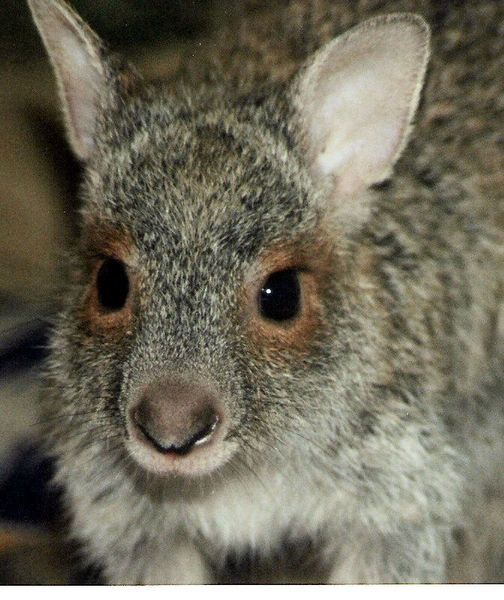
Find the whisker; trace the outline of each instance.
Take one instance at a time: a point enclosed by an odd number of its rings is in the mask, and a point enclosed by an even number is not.
[[[38,419],[34,422],[34,425],[42,425],[47,423],[51,423],[54,421],[71,420],[77,417],[83,417],[81,418],[96,416],[99,414],[99,411],[93,410],[77,412],[62,413],[54,415],[47,417],[42,417]]]
[[[271,493],[270,489],[266,485],[256,471],[245,461],[243,457],[237,455],[236,459],[239,466],[244,467],[247,471],[249,473],[256,479],[265,491],[269,494]]]

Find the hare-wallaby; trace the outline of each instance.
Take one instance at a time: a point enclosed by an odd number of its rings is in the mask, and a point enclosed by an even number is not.
[[[53,65],[72,149],[85,166],[82,188],[82,232],[69,266],[69,281],[53,333],[42,407],[49,450],[56,458],[57,480],[63,487],[74,534],[111,583],[198,583],[219,581],[228,566],[248,564],[250,580],[278,580],[297,563],[290,580],[299,581],[305,564],[316,565],[320,582],[446,582],[448,564],[485,501],[500,493],[504,453],[502,192],[503,146],[502,3],[483,1],[443,7],[437,2],[355,2],[291,0],[271,3],[264,18],[250,1],[243,22],[215,36],[169,86],[146,85],[134,70],[111,52],[63,0],[28,0]],[[429,20],[434,28],[431,62]],[[423,16],[404,11],[417,7]]]

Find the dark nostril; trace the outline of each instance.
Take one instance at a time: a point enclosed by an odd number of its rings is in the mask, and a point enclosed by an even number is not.
[[[163,448],[162,452],[171,452],[178,455],[187,455],[194,447],[202,444],[209,440],[217,426],[219,420],[217,415],[215,415],[215,420],[211,423],[204,427],[190,438],[189,440],[180,446],[175,446],[173,445],[166,449]]]
[[[166,454],[173,454],[181,456],[186,455],[196,446],[201,445],[210,440],[219,422],[219,415],[213,410],[206,412],[204,420],[206,424],[202,424],[199,418],[195,424],[196,432],[185,437],[180,441],[171,440],[171,443],[166,440],[161,439],[162,436],[152,431],[153,427],[149,428],[148,424],[143,422],[142,417],[142,411],[138,409],[134,410],[132,415],[134,423],[138,429],[151,443],[159,452]]]

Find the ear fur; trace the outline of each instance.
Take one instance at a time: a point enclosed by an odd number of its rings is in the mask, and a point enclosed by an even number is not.
[[[110,97],[113,87],[111,83],[115,75],[109,57],[101,40],[63,0],[28,0],[33,17],[44,43],[56,75],[60,98],[62,102],[69,140],[76,155],[82,160],[87,160],[93,152],[96,122],[100,111]]]
[[[294,99],[312,171],[316,177],[333,176],[338,195],[349,196],[356,194],[385,179],[391,174],[392,168],[405,146],[410,128],[419,100],[429,54],[429,28],[422,18],[413,13],[387,15],[371,19],[352,29],[323,47],[300,75],[295,85]]]

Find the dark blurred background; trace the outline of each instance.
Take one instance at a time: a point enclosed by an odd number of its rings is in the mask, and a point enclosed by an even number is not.
[[[103,38],[118,49],[128,49],[135,46],[143,46],[163,41],[173,43],[189,39],[206,30],[212,25],[212,11],[215,11],[211,0],[69,0],[68,2]],[[0,21],[6,25],[0,34],[0,53],[2,57],[12,60],[34,57],[40,53],[42,46],[34,33],[29,11],[25,2],[17,0],[2,0],[0,7]]]

